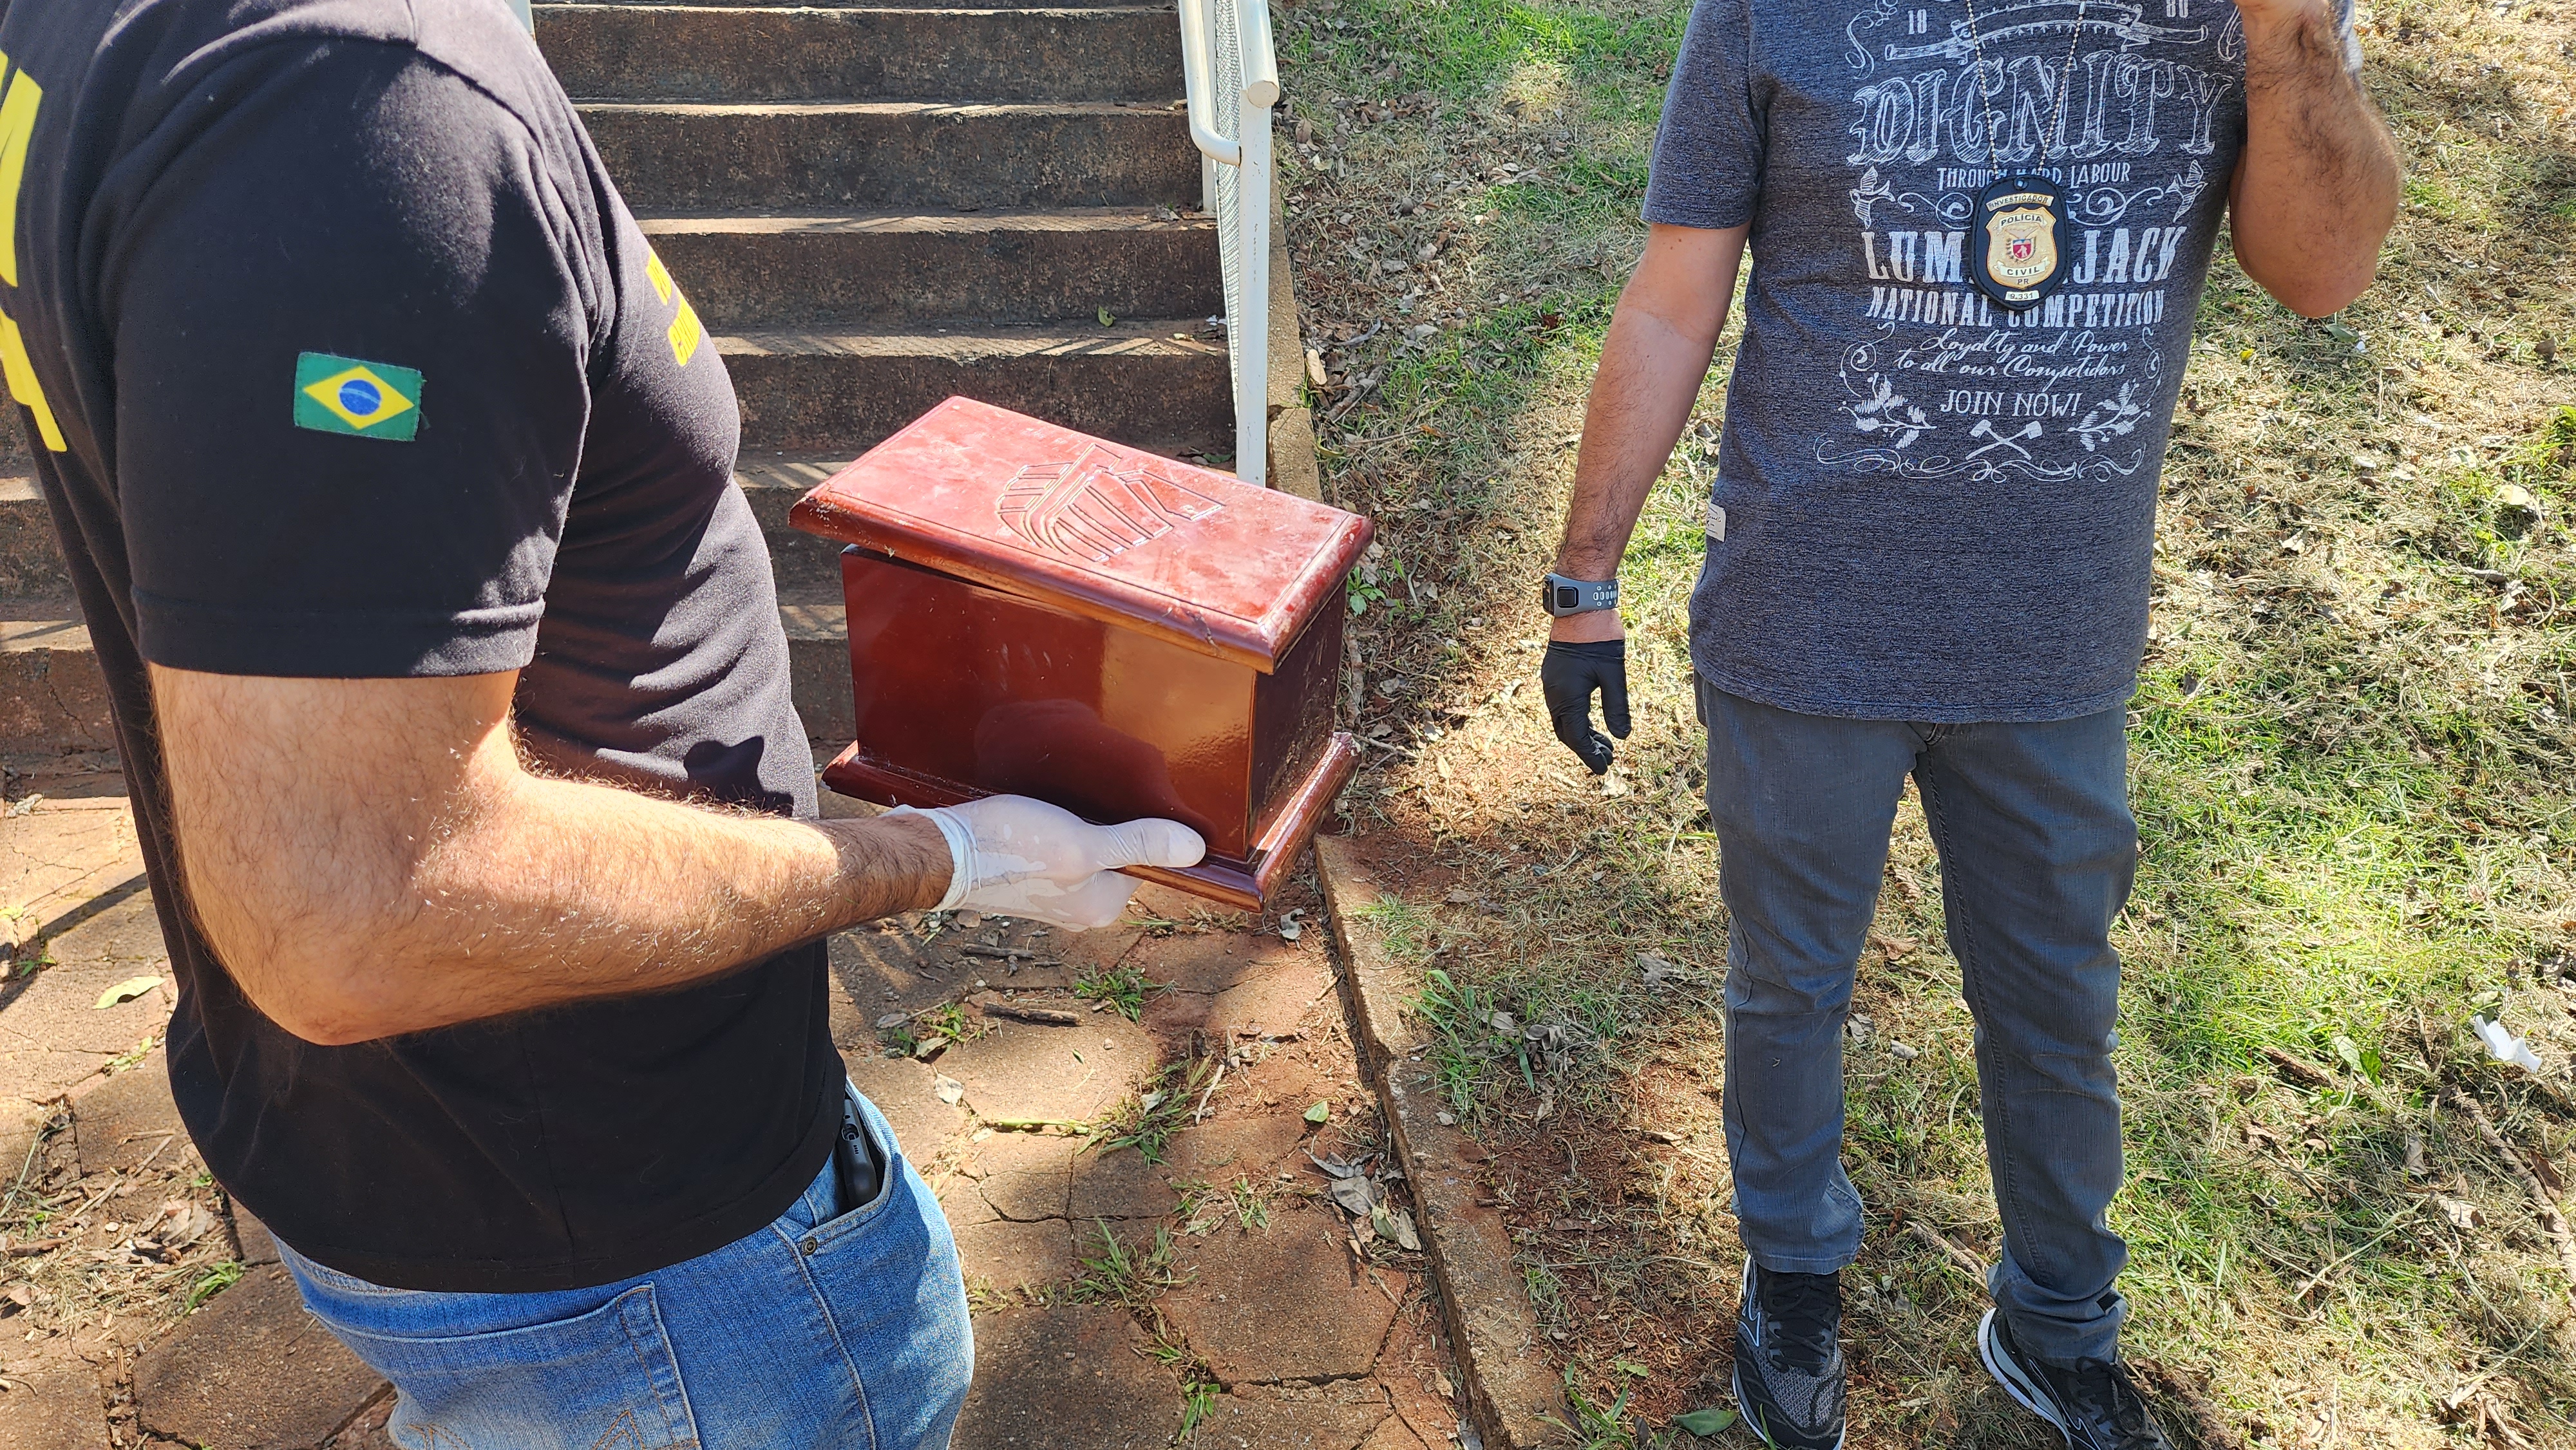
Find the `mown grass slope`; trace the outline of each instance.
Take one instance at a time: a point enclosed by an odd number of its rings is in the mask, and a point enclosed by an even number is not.
[[[2446,1090],[2476,1103],[2552,1196],[2576,1126],[2567,1068],[2576,1045],[2576,841],[2576,260],[2576,16],[2560,6],[2392,0],[2361,12],[2370,83],[2408,159],[2407,203],[2373,291],[2328,324],[2298,319],[2220,260],[2203,307],[2162,503],[2153,634],[2133,711],[2134,797],[2147,848],[2119,941],[2130,966],[2120,1046],[2133,1181],[2113,1213],[2134,1246],[2132,1349],[2158,1358],[2228,1431],[2262,1444],[2576,1443],[2576,1335],[2565,1274],[2530,1193]],[[1585,1438],[1668,1437],[1671,1414],[1722,1399],[1736,1261],[1715,1103],[1722,934],[1682,634],[1732,338],[1625,562],[1637,728],[1605,785],[1556,747],[1537,708],[1531,582],[1551,555],[1598,338],[1638,248],[1646,151],[1687,6],[1626,0],[1301,0],[1278,26],[1291,107],[1283,167],[1331,496],[1380,518],[1383,542],[1354,591],[1354,703],[1373,750],[1351,804],[1353,829],[1421,871],[1407,937],[1449,985],[1431,996],[1455,1109],[1514,1165],[1500,1184],[1553,1345],[1584,1403]],[[1855,1445],[2054,1444],[1988,1388],[1964,1342],[1982,1296],[1939,1243],[1990,1256],[1995,1242],[1956,967],[1941,948],[1939,870],[1908,804],[1850,1044],[1850,1169],[1870,1201],[1872,1238],[1853,1283]],[[2466,1024],[2486,1012],[2535,1041],[2549,1071],[2528,1079],[2483,1062]]]

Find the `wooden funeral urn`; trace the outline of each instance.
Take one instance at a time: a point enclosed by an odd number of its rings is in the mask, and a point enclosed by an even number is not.
[[[1188,823],[1207,839],[1208,861],[1188,870],[1134,872],[1246,910],[1261,910],[1357,762],[1352,738],[1332,729],[1343,642],[1343,581],[1373,532],[1364,518],[962,398],[948,399],[808,494],[790,515],[799,528],[840,541],[858,737],[823,773],[831,789],[878,803],[935,806],[1000,792],[1036,796],[1098,823],[1157,815]]]

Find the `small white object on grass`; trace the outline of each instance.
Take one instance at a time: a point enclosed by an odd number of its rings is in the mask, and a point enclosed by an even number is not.
[[[2525,1040],[2514,1034],[2497,1020],[2477,1016],[2472,1018],[2472,1028],[2494,1060],[2522,1067],[2526,1072],[2538,1073],[2542,1071],[2542,1063]]]

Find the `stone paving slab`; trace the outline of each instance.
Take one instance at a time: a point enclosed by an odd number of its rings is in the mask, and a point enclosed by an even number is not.
[[[1259,938],[1248,952],[1236,937],[1198,937],[1146,943],[1130,960],[1149,977],[1166,983],[1167,989],[1148,1001],[1146,1025],[1165,1033],[1232,1031],[1238,1038],[1291,1037],[1337,1010],[1330,964],[1319,942],[1287,944]]]
[[[983,1035],[951,1047],[937,1062],[938,1071],[963,1084],[966,1103],[978,1117],[991,1120],[1086,1122],[1102,1117],[1122,1100],[1140,1092],[1161,1058],[1147,1030],[1113,1012],[1088,1013],[1079,1027],[1037,1026],[1001,1020]]]
[[[1178,1132],[1167,1142],[1161,1163],[1148,1162],[1135,1150],[1088,1154],[1075,1161],[1069,1214],[1076,1220],[1157,1218],[1172,1213],[1180,1204],[1179,1185],[1196,1184],[1223,1191],[1240,1177],[1265,1186],[1305,1137],[1303,1120],[1292,1114],[1212,1123]]]
[[[41,800],[25,814],[0,814],[0,905],[27,913],[13,922],[42,933],[59,929],[62,919],[122,890],[143,875],[143,864],[131,814],[121,796],[71,801]]]
[[[952,1227],[968,1284],[1002,1291],[1051,1289],[1071,1282],[1080,1271],[1073,1227],[1063,1220],[1016,1223],[996,1220]]]
[[[146,1353],[134,1374],[134,1394],[145,1429],[192,1445],[219,1446],[226,1450],[309,1450],[349,1423],[385,1389],[384,1382],[307,1314],[288,1275],[281,1267],[253,1268]]]
[[[1082,1146],[1074,1138],[1027,1133],[996,1133],[976,1145],[967,1166],[961,1171],[974,1181],[979,1194],[998,1219],[1020,1222],[1067,1218],[1076,1157]]]
[[[1195,1444],[1203,1450],[1358,1450],[1392,1414],[1385,1391],[1371,1382],[1346,1382],[1312,1388],[1243,1388],[1219,1397],[1197,1427]]]
[[[102,1010],[95,1005],[106,989],[142,972],[131,962],[65,962],[0,986],[0,1097],[36,1102],[60,1096],[146,1044],[166,1022],[175,1002],[169,981],[134,1000]]]
[[[1175,1267],[1191,1281],[1163,1297],[1161,1308],[1222,1381],[1231,1384],[1268,1384],[1356,1377],[1370,1373],[1409,1281],[1401,1271],[1360,1269],[1343,1246],[1339,1216],[1321,1207],[1277,1207],[1267,1230],[1226,1230],[1176,1245]]]
[[[84,1175],[132,1170],[173,1153],[183,1153],[190,1144],[172,1095],[164,1052],[157,1047],[139,1062],[89,1086],[74,1099],[74,1132],[79,1170]]]
[[[1028,1450],[1032,1447],[1064,1447],[1069,1450],[1163,1450],[1178,1432],[1182,1418],[1182,1386],[1177,1375],[1147,1356],[1148,1341],[1132,1315],[1123,1309],[1101,1306],[1057,1305],[977,1315],[975,1322],[977,1373],[954,1440],[956,1450]]]
[[[96,1371],[65,1347],[40,1348],[18,1343],[13,1335],[0,1338],[0,1372],[15,1384],[0,1396],[0,1445],[12,1450],[101,1450],[109,1444],[109,1432]]]

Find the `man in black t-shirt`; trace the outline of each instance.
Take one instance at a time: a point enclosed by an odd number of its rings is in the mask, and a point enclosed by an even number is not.
[[[874,1109],[850,1096],[827,1030],[822,935],[903,908],[970,906],[1087,927],[1117,915],[1131,883],[1113,867],[1195,862],[1200,841],[1168,821],[1098,829],[1025,799],[859,821],[820,821],[761,534],[731,477],[738,415],[717,350],[607,179],[574,111],[502,0],[0,0],[0,355],[111,691],[148,871],[181,990],[167,1049],[178,1108],[219,1181],[274,1229],[313,1309],[405,1392],[393,1429],[407,1444],[940,1444],[970,1359],[953,1243]]]

